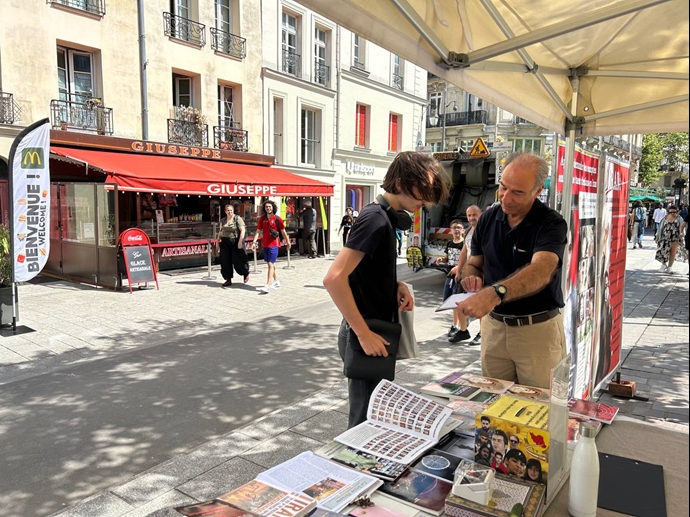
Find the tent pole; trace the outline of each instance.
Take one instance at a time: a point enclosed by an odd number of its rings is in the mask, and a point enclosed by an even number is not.
[[[688,101],[690,98],[690,93],[669,98],[640,104],[639,104],[602,112],[592,115],[584,117],[585,123],[596,120],[613,116],[625,114],[658,107]]]

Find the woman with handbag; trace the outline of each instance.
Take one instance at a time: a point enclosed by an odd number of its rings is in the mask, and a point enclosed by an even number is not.
[[[657,249],[655,259],[662,264],[659,271],[673,274],[673,266],[678,248],[681,243],[681,220],[678,214],[678,209],[672,205],[668,209],[668,215],[662,220],[655,238],[657,242]]]
[[[243,245],[246,228],[245,224],[242,218],[235,213],[235,206],[231,204],[226,204],[224,208],[225,216],[221,221],[216,243],[216,249],[220,254],[221,274],[225,281],[221,287],[228,287],[232,285],[233,269],[241,276],[243,276],[244,283],[247,283],[249,278],[249,266]]]
[[[377,201],[364,207],[353,225],[347,242],[334,261],[322,282],[343,317],[338,337],[338,348],[344,363],[344,373],[348,379],[349,411],[348,428],[366,421],[369,400],[373,391],[382,379],[394,380],[396,357],[388,354],[388,345],[398,345],[401,329],[398,319],[398,310],[413,310],[414,301],[406,285],[396,279],[396,227],[407,231],[412,223],[408,212],[413,212],[427,204],[435,204],[448,196],[448,181],[444,170],[438,162],[426,154],[413,152],[400,152],[388,168],[382,187],[385,192]]]

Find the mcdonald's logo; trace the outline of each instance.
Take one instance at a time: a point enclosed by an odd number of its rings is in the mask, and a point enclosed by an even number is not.
[[[44,153],[43,148],[37,147],[30,147],[22,150],[20,167],[23,169],[40,169],[44,168]]]

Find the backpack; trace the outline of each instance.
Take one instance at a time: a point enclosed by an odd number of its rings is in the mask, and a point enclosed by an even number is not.
[[[635,217],[634,217],[636,222],[641,222],[644,218],[644,209],[640,207],[637,207],[635,210]]]

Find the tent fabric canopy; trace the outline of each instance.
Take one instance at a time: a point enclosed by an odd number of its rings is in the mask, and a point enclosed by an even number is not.
[[[333,185],[296,175],[278,168],[180,157],[112,152],[51,146],[51,153],[60,156],[87,163],[91,167],[104,171],[107,175],[106,183],[116,184],[120,190],[228,196],[236,197],[251,196],[333,196]]]
[[[369,40],[469,92],[534,123],[565,135],[570,122],[575,122],[578,135],[609,135],[688,131],[689,95],[689,8],[687,0],[581,0],[577,3],[561,0],[341,0],[301,0],[303,4]],[[574,88],[577,92],[575,114],[572,107]]]

